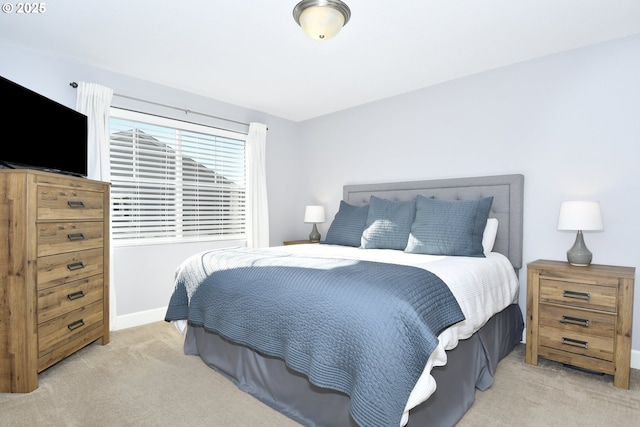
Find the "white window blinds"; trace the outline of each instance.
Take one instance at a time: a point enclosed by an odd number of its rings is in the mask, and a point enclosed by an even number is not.
[[[240,239],[245,238],[245,134],[222,130],[175,120],[112,108],[110,122],[110,151],[112,215],[113,240],[118,241],[137,241],[141,243],[161,241],[210,240],[231,238]]]

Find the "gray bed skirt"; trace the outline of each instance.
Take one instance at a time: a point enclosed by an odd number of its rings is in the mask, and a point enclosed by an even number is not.
[[[236,344],[200,327],[189,325],[184,344],[185,354],[200,356],[205,363],[231,380],[242,390],[303,425],[313,427],[358,427],[349,414],[349,398],[345,394],[317,387],[310,383],[304,375],[289,369],[281,359],[262,355],[244,346]],[[407,426],[452,427],[459,421],[473,403],[476,389],[485,390],[492,385],[497,364],[521,341],[523,328],[522,312],[516,303],[491,318],[484,327],[468,339],[460,341],[456,348],[447,352],[449,361],[446,366],[433,368],[432,373],[438,388],[431,397],[411,411]]]

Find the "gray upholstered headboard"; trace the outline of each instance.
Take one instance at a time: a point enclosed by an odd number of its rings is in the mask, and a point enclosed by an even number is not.
[[[369,203],[370,195],[391,200],[411,200],[419,194],[448,200],[467,199],[476,199],[490,196],[494,196],[490,217],[497,218],[499,225],[494,250],[508,257],[517,272],[522,266],[523,210],[523,192],[524,176],[519,174],[507,175],[460,178],[405,182],[353,185],[344,185],[343,190],[343,200],[349,204],[360,206]]]

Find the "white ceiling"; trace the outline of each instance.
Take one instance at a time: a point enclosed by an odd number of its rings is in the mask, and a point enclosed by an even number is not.
[[[312,40],[305,35],[292,18],[292,10],[298,0],[182,0],[178,1],[156,0],[67,0],[58,2],[45,2],[47,10],[39,15],[4,13],[0,17],[0,41],[52,53],[94,66],[195,93],[295,121],[300,121],[491,69],[570,49],[640,33],[640,0],[345,0],[352,12],[351,20],[335,38],[325,41]]]

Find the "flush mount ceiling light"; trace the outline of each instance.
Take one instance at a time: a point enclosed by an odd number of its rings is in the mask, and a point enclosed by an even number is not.
[[[302,0],[293,8],[293,16],[295,20],[309,37],[320,40],[327,40],[335,36],[350,19],[351,12],[348,6],[340,0]]]

